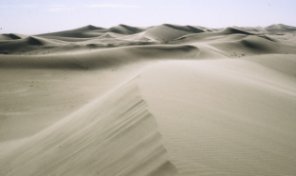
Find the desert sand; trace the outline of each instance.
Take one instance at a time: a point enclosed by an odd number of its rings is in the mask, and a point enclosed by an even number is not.
[[[148,27],[135,27],[121,24],[110,28],[103,28],[90,25],[67,31],[33,35],[11,34],[0,34],[0,175],[7,176],[161,176],[289,176],[296,175],[296,27],[280,24],[263,27],[231,27],[220,29],[214,29],[198,26],[185,26],[166,24]]]

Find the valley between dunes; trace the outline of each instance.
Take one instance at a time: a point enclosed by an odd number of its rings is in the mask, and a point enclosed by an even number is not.
[[[221,29],[213,29],[197,26],[185,26],[166,24],[144,28],[130,26],[121,24],[110,28],[103,28],[90,25],[71,30],[30,36],[19,34],[0,34],[0,175],[7,176],[178,176],[296,176],[296,27],[279,24],[264,27],[232,27]]]

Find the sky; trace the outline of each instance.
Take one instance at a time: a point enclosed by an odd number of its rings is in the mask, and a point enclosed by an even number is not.
[[[96,26],[107,27],[123,24],[143,27],[168,23],[184,25],[196,25],[210,27],[243,26],[266,26],[281,23],[296,26],[296,0],[0,0],[0,33],[12,33],[35,34],[71,29],[91,24]]]

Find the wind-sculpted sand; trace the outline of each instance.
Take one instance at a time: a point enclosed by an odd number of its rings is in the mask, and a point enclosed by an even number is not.
[[[109,28],[103,28],[90,25],[73,30],[28,36],[20,34],[0,34],[0,176],[42,176],[47,175],[64,176],[169,176],[173,175],[186,176],[253,176],[262,175],[279,176],[296,175],[296,41],[296,28],[281,24],[269,26],[265,28],[241,27],[231,27],[223,29],[213,29],[197,26],[185,26],[165,24],[146,28],[120,25]]]

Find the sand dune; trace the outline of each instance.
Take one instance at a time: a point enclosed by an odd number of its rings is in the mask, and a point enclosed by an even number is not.
[[[0,41],[3,40],[13,40],[20,39],[25,37],[25,35],[17,34],[10,33],[8,34],[1,34],[0,37]]]
[[[152,114],[147,110],[147,106],[145,102],[138,93],[137,86],[130,82],[113,90],[107,95],[92,102],[70,115],[58,121],[58,122],[28,139],[15,149],[4,154],[1,159],[0,170],[1,175],[73,175],[125,175],[130,176],[135,175],[174,175],[177,171],[169,161],[166,155],[166,149],[162,146],[160,133],[158,132],[156,123]],[[81,138],[84,138],[82,143]]]
[[[198,30],[197,28],[191,27],[176,26],[176,25],[163,24],[163,25],[152,27],[146,30],[145,32],[145,36],[148,38],[158,41],[163,42],[167,42],[182,36],[191,33],[202,32],[202,30]]]
[[[294,165],[296,158],[294,151],[296,136],[293,132],[295,128],[296,99],[295,78],[288,74],[283,74],[280,69],[285,70],[285,65],[279,66],[276,71],[265,66],[265,64],[260,65],[248,59],[242,60],[197,61],[164,63],[156,67],[152,67],[141,76],[141,89],[152,113],[156,116],[169,152],[180,173],[197,175],[293,175],[296,171]],[[286,58],[291,60],[291,67],[295,68],[296,56],[290,56]],[[268,55],[274,59],[281,59],[277,56]]]
[[[144,28],[122,25],[108,28],[103,28],[90,25],[71,30],[30,36],[18,34],[0,34],[0,175],[11,176],[75,175],[126,176],[169,176],[173,175],[186,176],[204,175],[211,176],[220,176],[295,175],[296,121],[296,40],[293,26],[281,25],[274,25],[266,27],[232,27],[221,29],[210,29],[203,27],[166,24]]]
[[[265,28],[268,32],[276,33],[291,32],[296,32],[296,27],[283,24],[274,24],[276,25],[271,25]]]
[[[222,34],[243,34],[250,35],[251,33],[238,29],[231,27],[230,27],[226,28],[226,29],[222,31]]]
[[[236,57],[237,56],[251,55],[255,54],[268,53],[279,53],[281,52],[280,47],[281,46],[277,43],[264,38],[252,35],[248,36],[244,36],[241,40],[231,41],[222,41],[215,43],[213,43],[213,45],[220,49],[225,50],[229,53]],[[282,49],[285,50],[285,49],[286,48]]]
[[[0,57],[0,68],[41,68],[64,69],[83,69],[81,70],[89,69],[110,67],[110,66],[127,64],[133,62],[148,61],[152,59],[171,59],[176,58],[181,59],[192,58],[197,57],[199,53],[199,49],[197,47],[189,45],[154,45],[152,46],[135,46],[106,49],[81,51],[74,53],[63,53],[55,55],[41,55],[33,56],[29,55],[16,57],[12,55],[8,55]]]
[[[56,36],[67,37],[82,38],[86,38],[95,37],[102,33],[106,31],[106,29],[99,27],[97,27],[92,25],[88,25],[83,27],[71,30],[64,31],[58,32],[49,33],[45,34],[41,34],[40,36]]]
[[[0,50],[1,54],[10,54],[14,53],[15,54],[19,53],[23,54],[26,53],[30,53],[31,51],[35,51],[54,48],[60,47],[66,44],[65,42],[57,40],[52,39],[48,39],[37,36],[28,36],[28,37],[12,40],[8,40],[0,41]]]
[[[114,27],[109,28],[108,31],[121,34],[132,34],[137,33],[143,31],[143,29],[135,27],[122,24],[119,25]]]

